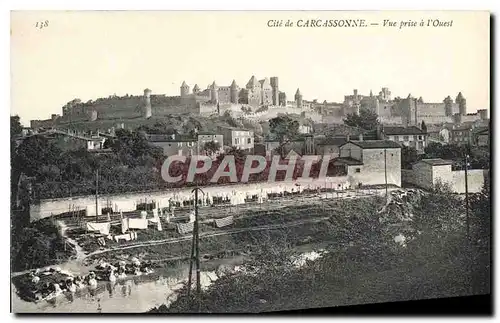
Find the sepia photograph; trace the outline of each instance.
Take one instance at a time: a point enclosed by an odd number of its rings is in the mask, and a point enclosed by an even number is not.
[[[491,312],[491,153],[490,88],[492,15],[485,11],[12,11],[10,15],[10,298],[11,313],[52,314],[181,314],[328,313],[454,313]]]

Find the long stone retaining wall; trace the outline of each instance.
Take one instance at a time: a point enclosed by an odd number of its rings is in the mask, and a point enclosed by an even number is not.
[[[299,190],[325,188],[343,190],[351,187],[353,182],[352,178],[345,176],[339,177],[328,177],[320,179],[299,180],[267,183],[269,182],[210,186],[202,187],[203,191],[213,197],[226,197],[232,194],[238,193],[249,196],[255,195],[297,191]],[[191,186],[189,188],[171,189],[163,191],[106,195],[98,196],[98,212],[100,213],[103,207],[111,207],[114,212],[121,212],[135,211],[138,204],[155,202],[158,207],[167,206],[170,199],[185,201],[195,198]],[[46,199],[30,206],[30,220],[35,221],[50,216],[73,211],[81,211],[85,210],[87,216],[95,216],[96,212],[96,200],[95,195],[87,195],[89,196],[72,197],[53,199]]]

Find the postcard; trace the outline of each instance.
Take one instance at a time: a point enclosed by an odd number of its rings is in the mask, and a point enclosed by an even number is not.
[[[434,308],[414,301],[433,299],[437,311],[445,309],[440,301],[456,302],[447,312],[456,314],[474,307],[455,304],[487,304],[491,296],[490,103],[490,13],[485,11],[11,11],[11,311],[17,313],[261,313],[315,310],[323,312],[364,314],[364,306],[379,304],[385,314],[404,314],[407,307],[420,306],[422,313]]]

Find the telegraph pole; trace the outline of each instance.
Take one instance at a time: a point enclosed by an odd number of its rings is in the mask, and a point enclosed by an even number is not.
[[[466,231],[467,237],[469,240],[470,236],[470,229],[469,210],[468,191],[468,171],[469,157],[468,152],[466,152],[465,159],[465,194],[466,214]]]
[[[196,258],[196,270],[197,288],[197,292],[198,302],[199,304],[200,290],[201,292],[200,271],[200,265],[199,244],[199,227],[198,206],[198,194],[199,188],[195,188],[197,189],[194,189],[195,197],[195,222],[194,226],[196,238],[195,243],[196,241],[196,252],[195,256]]]
[[[387,205],[388,197],[387,174],[387,157],[386,159],[387,152],[385,147],[384,152],[384,166],[385,184],[385,189],[386,203]]]
[[[98,212],[99,214],[98,209],[98,176],[99,178],[98,172],[98,168],[96,168],[96,192],[95,196],[96,208],[96,222],[98,222]]]
[[[198,193],[200,190],[204,196],[206,194],[198,186],[191,191],[195,193],[195,205],[194,209],[195,213],[195,218],[193,234],[191,250],[190,263],[188,282],[188,296],[190,296],[191,286],[192,282],[192,278],[193,264],[196,263],[196,292],[198,307],[198,312],[200,309],[201,281],[200,278],[200,264],[199,241],[199,227],[198,204]]]
[[[190,296],[192,281],[192,277],[193,265],[195,253],[195,245],[196,237],[195,232],[193,232],[192,239],[191,251],[190,258],[190,263],[188,281],[188,293],[187,291],[188,297]]]

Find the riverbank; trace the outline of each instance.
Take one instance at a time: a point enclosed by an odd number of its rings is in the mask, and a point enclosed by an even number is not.
[[[132,276],[113,282],[100,282],[95,289],[87,289],[73,293],[64,293],[50,300],[36,303],[22,301],[17,293],[16,287],[12,285],[12,309],[16,313],[138,313],[147,311],[156,306],[175,301],[178,291],[184,287],[188,279],[189,267],[189,262],[185,260],[163,261],[164,266],[155,269],[154,273],[136,277]],[[234,273],[251,258],[247,256],[233,256],[220,259],[202,259],[201,268],[202,288],[205,289],[213,283],[213,279],[217,280],[229,273]],[[326,244],[309,244],[295,248],[296,253],[301,254],[324,248]],[[195,275],[193,271],[193,283],[195,280]]]

